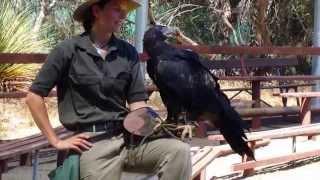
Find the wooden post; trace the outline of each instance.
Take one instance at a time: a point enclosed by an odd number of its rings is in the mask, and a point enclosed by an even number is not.
[[[7,160],[0,160],[0,172],[6,172],[8,169]]]
[[[24,153],[26,154],[22,154],[20,157],[20,166],[26,166],[24,165],[31,166],[32,164],[32,154],[30,153]]]
[[[261,96],[260,87],[260,81],[258,80],[256,81],[252,81],[252,99],[254,103],[253,106],[254,108],[259,107],[260,107],[260,100]],[[259,128],[261,125],[260,118],[258,117],[254,117],[252,123],[252,128],[255,129]]]
[[[272,157],[263,159],[260,159],[256,161],[252,161],[243,163],[240,163],[232,165],[232,169],[233,171],[237,171],[245,169],[250,168],[265,166],[272,164],[281,164],[286,163],[292,161],[314,157],[318,157],[320,153],[320,150],[318,149],[316,150],[308,151],[290,154],[276,157]]]
[[[6,172],[8,170],[7,161],[5,160],[0,160],[0,180],[2,179],[2,173]]]
[[[203,169],[199,175],[198,175],[194,178],[191,180],[205,180],[206,178],[206,169]]]
[[[311,97],[303,97],[302,96],[301,101],[300,117],[301,123],[302,125],[311,124],[311,111],[310,109]],[[308,140],[310,140],[314,139],[314,136],[310,135],[309,137],[308,135]]]
[[[249,169],[245,169],[243,172],[243,176],[248,176],[253,174],[255,170],[253,169],[255,168],[251,168]],[[252,150],[254,154],[256,143],[256,141],[253,141],[249,142],[249,146]],[[242,157],[242,162],[246,162],[254,160],[253,159],[245,155],[245,156]]]
[[[240,61],[241,65],[242,75],[248,76],[246,75],[248,75],[245,64],[244,59],[244,57],[242,53],[240,56]]]
[[[191,180],[201,180],[201,173],[194,178]]]
[[[37,180],[38,178],[38,169],[39,161],[38,163],[39,157],[39,150],[35,150],[33,165],[32,180]]]
[[[287,99],[288,101],[287,97],[281,97],[282,99],[283,107],[287,107]],[[285,93],[289,92],[289,89],[286,87],[281,88],[281,86],[279,90],[280,90],[280,93]],[[285,121],[287,119],[287,115],[285,114],[282,115],[282,116]]]
[[[300,118],[302,126],[303,125],[310,124],[311,122],[311,117],[310,104],[311,98],[309,97],[303,97],[302,96],[301,101]]]

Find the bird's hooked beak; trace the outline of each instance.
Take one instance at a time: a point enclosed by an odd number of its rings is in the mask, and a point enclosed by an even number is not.
[[[176,28],[174,28],[163,26],[161,29],[162,34],[166,36],[167,37],[171,37],[177,34],[177,32]]]

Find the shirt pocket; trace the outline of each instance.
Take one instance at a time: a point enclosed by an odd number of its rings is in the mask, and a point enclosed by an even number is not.
[[[126,91],[129,84],[130,84],[131,80],[131,74],[129,72],[125,71],[120,73],[116,76],[115,81],[116,85],[118,89],[118,90],[122,91]]]
[[[77,85],[94,85],[99,83],[100,81],[100,80],[99,76],[95,75],[82,75],[70,74],[69,76],[73,83]]]
[[[99,98],[99,88],[101,80],[100,76],[95,75],[73,74],[69,74],[71,89],[72,102],[76,113],[78,114],[81,119],[85,119],[91,115],[95,112],[96,104],[98,102]]]
[[[114,77],[110,76],[106,76],[103,81],[102,85],[105,93],[109,94],[110,93],[119,97],[124,101],[130,83],[131,75],[129,72],[125,71],[121,72]]]

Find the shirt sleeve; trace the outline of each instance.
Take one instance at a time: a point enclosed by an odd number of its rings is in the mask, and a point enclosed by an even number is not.
[[[61,81],[66,65],[67,64],[65,55],[62,47],[57,46],[57,47],[50,52],[45,62],[38,73],[29,90],[30,91],[38,95],[43,97],[47,97],[49,93],[55,85],[56,85]]]
[[[145,88],[143,75],[142,73],[138,55],[137,50],[136,52],[135,48],[133,54],[131,58],[132,63],[131,68],[131,78],[132,76],[131,82],[129,86],[128,94],[127,99],[128,97],[128,102],[129,104],[135,102],[148,100],[148,97]]]

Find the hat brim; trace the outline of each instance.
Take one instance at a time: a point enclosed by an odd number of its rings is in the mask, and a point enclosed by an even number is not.
[[[90,10],[91,6],[99,2],[99,0],[88,0],[80,5],[74,12],[73,16],[74,20],[81,22],[83,22],[83,21]],[[134,10],[140,6],[140,2],[139,4],[136,0],[120,0],[121,6],[121,8],[129,12]]]
[[[139,7],[140,6],[140,2],[139,4],[136,0],[119,0],[121,1],[121,5],[123,9],[124,9],[128,12],[132,11]]]

